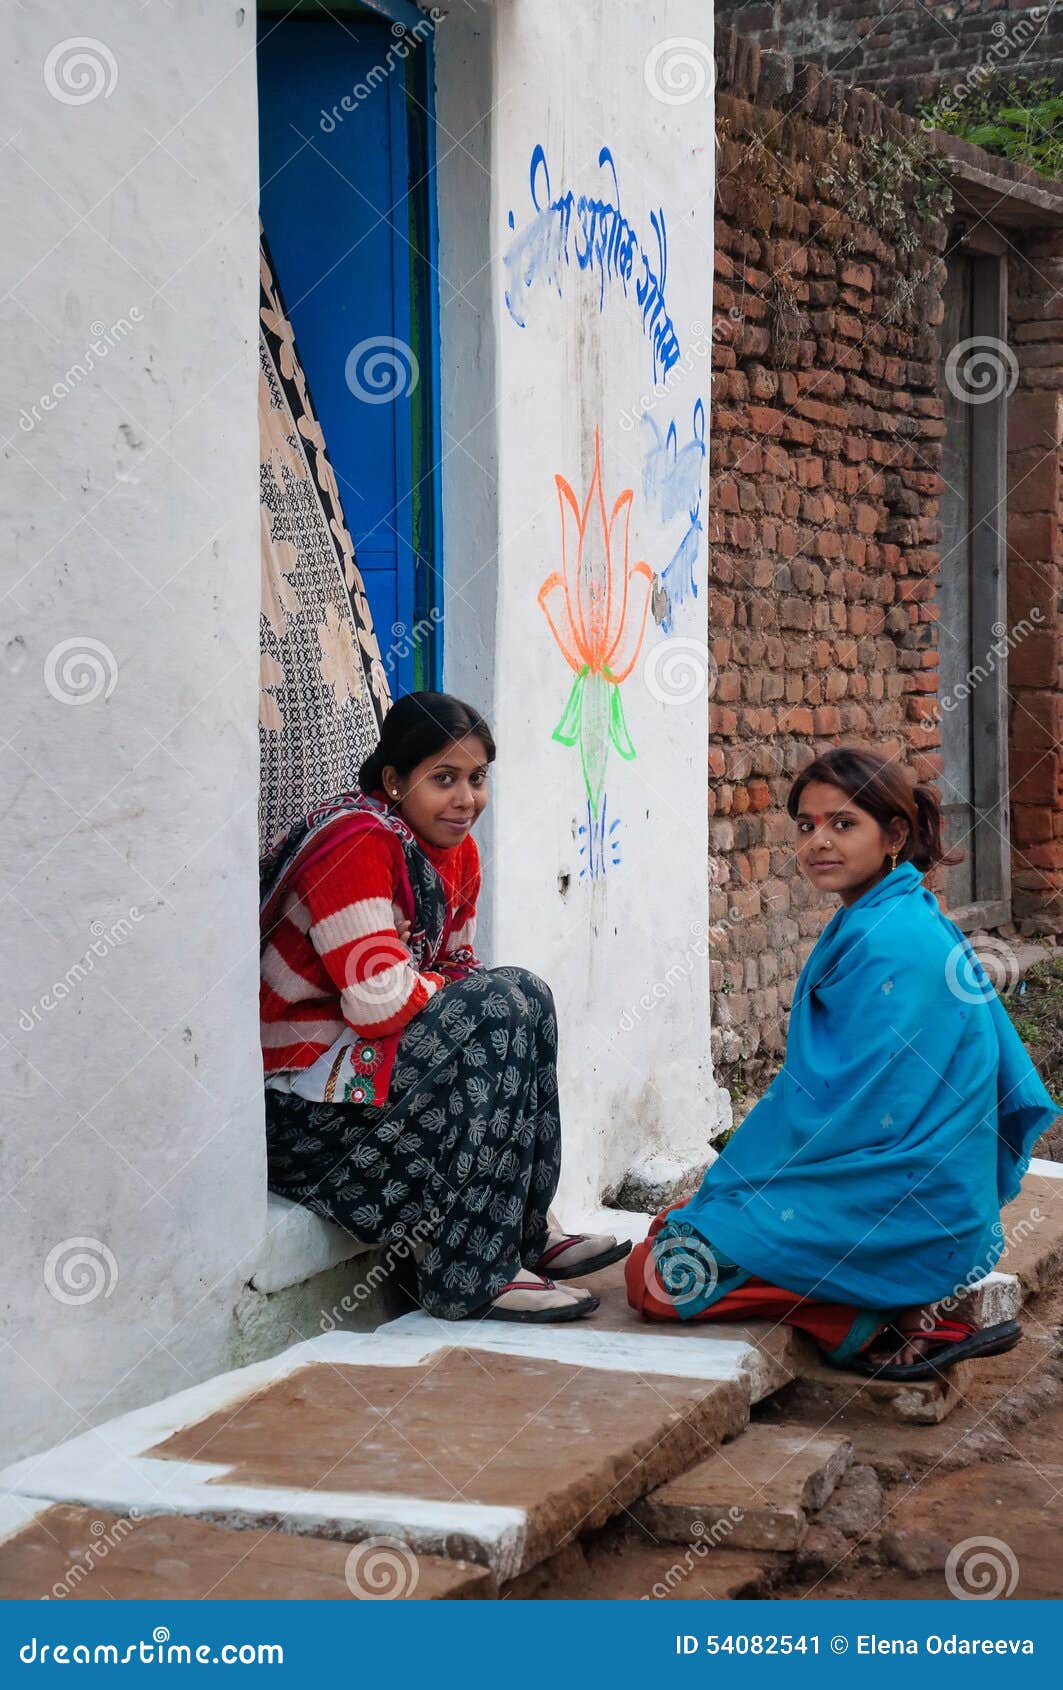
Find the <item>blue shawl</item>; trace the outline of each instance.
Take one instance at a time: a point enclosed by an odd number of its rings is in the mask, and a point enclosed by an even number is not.
[[[706,1174],[700,1190],[664,1223],[656,1243],[668,1253],[690,1232],[749,1273],[804,1296],[882,1310],[934,1302],[992,1268],[1004,1247],[999,1210],[1018,1193],[1032,1145],[1059,1114],[967,939],[944,915],[913,865],[904,863],[828,922],[795,987],[784,1067]],[[680,1315],[689,1319],[727,1290],[725,1283],[679,1303]]]

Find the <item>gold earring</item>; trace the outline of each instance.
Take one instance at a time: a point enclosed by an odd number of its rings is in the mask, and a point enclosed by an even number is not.
[[[899,853],[895,850],[890,852],[891,864],[891,873],[896,867]]]

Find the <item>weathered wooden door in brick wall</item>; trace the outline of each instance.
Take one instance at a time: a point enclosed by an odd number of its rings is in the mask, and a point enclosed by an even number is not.
[[[1005,271],[1001,255],[962,244],[949,253],[942,341],[941,393],[945,403],[941,555],[938,595],[941,613],[939,694],[943,762],[942,794],[948,842],[965,850],[965,861],[948,871],[947,890],[952,918],[968,929],[1010,919],[1006,713],[1006,658],[1004,521],[1006,424]],[[987,231],[978,246],[993,248],[997,239]]]

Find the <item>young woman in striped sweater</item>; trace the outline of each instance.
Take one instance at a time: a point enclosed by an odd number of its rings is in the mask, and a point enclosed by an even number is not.
[[[556,1285],[623,1257],[629,1247],[608,1236],[567,1235],[552,1227],[549,1211],[561,1168],[554,1005],[548,985],[524,968],[484,968],[473,951],[481,867],[471,831],[487,802],[494,743],[488,726],[473,708],[445,694],[415,693],[398,700],[385,719],[379,746],[359,771],[360,791],[331,799],[290,830],[262,863],[262,1010],[270,1187],[375,1244],[403,1240],[424,1247],[418,1263],[418,1294],[425,1310],[444,1319],[571,1320],[593,1312],[597,1298]]]

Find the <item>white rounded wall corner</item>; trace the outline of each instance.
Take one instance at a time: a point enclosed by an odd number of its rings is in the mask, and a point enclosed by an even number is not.
[[[559,1008],[564,1157],[559,1202],[581,1211],[654,1155],[693,1168],[730,1121],[729,1100],[712,1077],[709,1045],[707,752],[712,663],[707,641],[707,432],[713,241],[713,126],[710,17],[696,0],[665,0],[651,8],[573,8],[568,0],[512,0],[473,14],[452,13],[437,45],[437,106],[443,126],[467,138],[439,158],[440,267],[450,285],[440,307],[444,450],[443,488],[448,686],[480,693],[500,745],[484,865],[488,961],[527,965],[549,981]],[[696,99],[674,100],[661,76],[661,42],[704,40],[704,80]],[[596,605],[607,605],[609,654],[595,630]],[[468,111],[484,114],[470,132]]]

